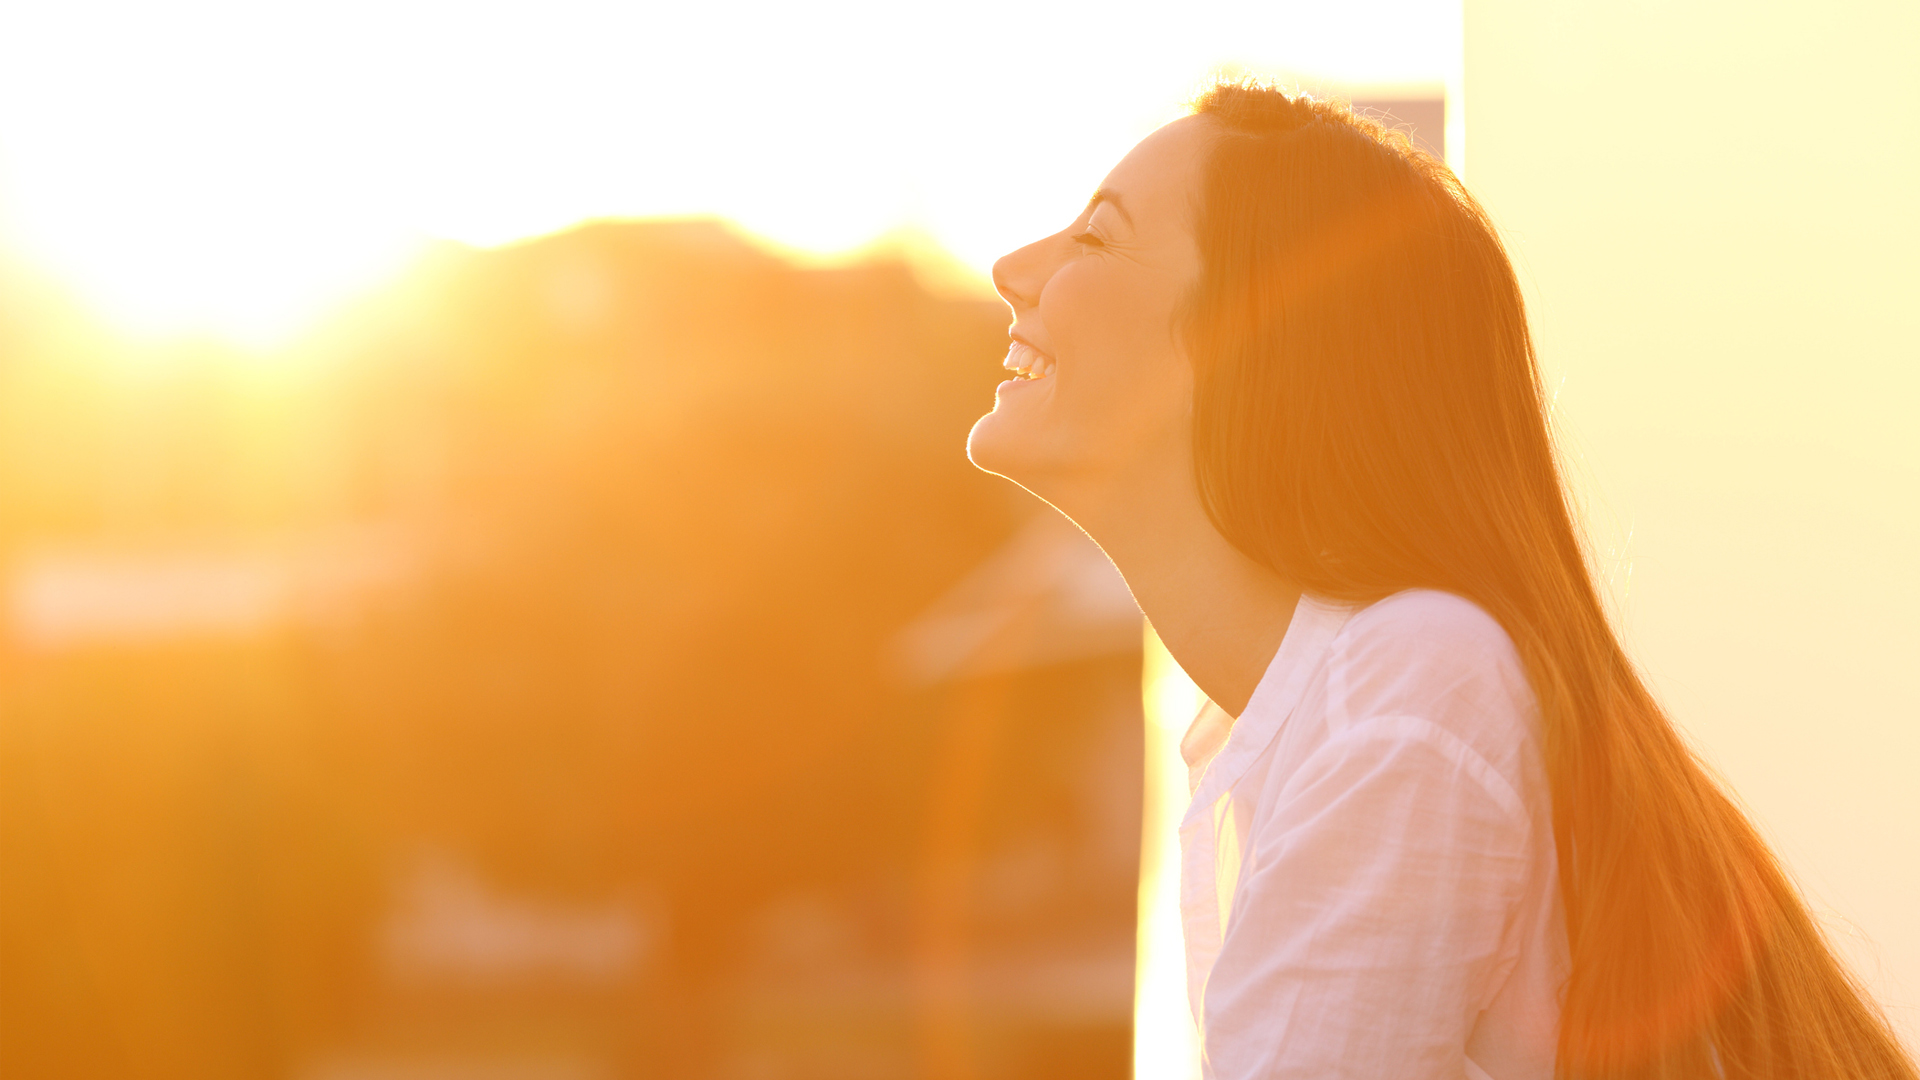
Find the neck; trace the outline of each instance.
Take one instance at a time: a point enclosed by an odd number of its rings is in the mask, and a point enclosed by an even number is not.
[[[1135,598],[1169,652],[1209,699],[1236,718],[1244,709],[1282,641],[1301,591],[1240,552],[1214,526],[1201,503],[1186,455],[1169,455],[1153,466],[1111,482],[1088,485],[1050,501],[1088,532],[1120,570]]]

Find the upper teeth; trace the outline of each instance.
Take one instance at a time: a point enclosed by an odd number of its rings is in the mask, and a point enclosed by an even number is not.
[[[1003,367],[1031,379],[1045,378],[1054,372],[1055,361],[1028,345],[1019,341],[1013,341],[1003,362]]]

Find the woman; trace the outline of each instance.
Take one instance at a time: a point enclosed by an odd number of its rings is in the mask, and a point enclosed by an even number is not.
[[[1001,259],[994,282],[1014,311],[1008,380],[969,438],[972,461],[1033,491],[1081,525],[1113,559],[1169,650],[1212,701],[1185,740],[1197,791],[1183,828],[1183,903],[1192,1001],[1208,1077],[1915,1077],[1913,1066],[1827,945],[1773,856],[1680,740],[1614,639],[1594,589],[1556,469],[1520,296],[1509,264],[1484,215],[1443,165],[1348,109],[1251,85],[1225,85],[1128,153],[1072,226]]]

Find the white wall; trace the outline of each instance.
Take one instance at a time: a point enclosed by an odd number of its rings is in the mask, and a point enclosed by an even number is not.
[[[1465,0],[1465,179],[1502,228],[1527,286],[1548,384],[1628,642],[1677,719],[1747,803],[1913,1046],[1920,1018],[1920,343],[1920,4],[1531,0]]]

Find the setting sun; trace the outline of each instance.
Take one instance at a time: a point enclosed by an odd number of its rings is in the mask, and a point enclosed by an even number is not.
[[[1445,0],[1389,0],[1361,8],[1232,2],[1177,21],[1147,9],[985,3],[952,10],[849,3],[802,9],[564,3],[535,9],[422,2],[304,6],[193,1],[169,4],[13,5],[0,23],[0,245],[53,272],[123,327],[146,332],[211,331],[260,346],[284,340],[332,305],[386,278],[428,239],[499,245],[595,218],[716,215],[794,251],[828,257],[903,236],[930,239],[970,269],[976,290],[997,254],[1059,226],[1125,146],[1173,114],[1209,70],[1275,73],[1311,87],[1441,86],[1458,54],[1458,8]]]
[[[1920,146],[1897,123],[1920,106],[1920,4],[1311,0],[660,3],[656,0],[21,0],[0,4],[0,1076],[58,1080],[1245,1080],[1251,1076],[1580,1077],[1915,1074],[1811,1064],[1844,1042],[1884,1064],[1920,1043],[1920,728],[1920,424]]]

